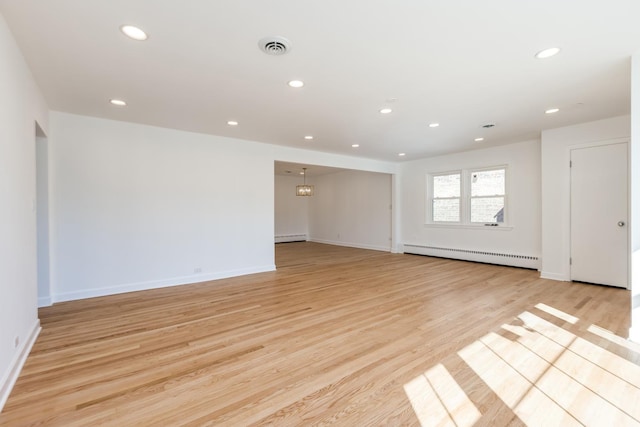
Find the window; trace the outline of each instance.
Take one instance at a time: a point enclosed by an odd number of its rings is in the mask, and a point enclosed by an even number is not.
[[[503,166],[433,174],[428,175],[428,194],[427,223],[436,224],[450,224],[475,226],[482,225],[492,225],[497,226],[504,225],[506,221],[506,184],[507,168]]]
[[[432,210],[434,222],[460,222],[461,206],[461,173],[453,173],[433,176],[433,187]]]
[[[471,179],[470,210],[470,223],[504,223],[505,189],[506,168],[489,170],[475,171],[470,172]]]

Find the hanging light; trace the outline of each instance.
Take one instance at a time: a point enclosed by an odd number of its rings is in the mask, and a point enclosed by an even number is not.
[[[308,168],[303,168],[303,185],[297,185],[296,188],[296,196],[312,196],[314,191],[314,186],[310,185],[306,185],[306,169]]]

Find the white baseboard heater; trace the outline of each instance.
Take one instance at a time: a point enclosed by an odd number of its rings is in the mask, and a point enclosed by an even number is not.
[[[539,270],[540,268],[539,258],[535,256],[524,255],[508,253],[502,253],[453,248],[440,247],[410,244],[404,244],[404,253],[455,259],[494,264],[534,269]]]
[[[297,242],[302,241],[307,241],[307,235],[305,234],[291,234],[289,235],[279,235],[275,236],[275,243]]]

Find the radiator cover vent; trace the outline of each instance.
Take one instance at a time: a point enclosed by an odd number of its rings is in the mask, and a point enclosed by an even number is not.
[[[290,234],[288,235],[276,235],[275,238],[275,243],[280,243],[293,242],[308,241],[307,234]]]
[[[456,248],[441,247],[411,244],[404,244],[404,253],[432,256],[495,264],[512,266],[535,269],[539,269],[539,257],[535,256],[520,254],[494,252]]]

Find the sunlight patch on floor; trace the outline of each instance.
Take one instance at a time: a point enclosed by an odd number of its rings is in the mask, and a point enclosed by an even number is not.
[[[606,329],[600,327],[596,325],[591,325],[586,329],[592,333],[611,342],[627,348],[633,352],[640,353],[640,344],[621,337]]]
[[[490,333],[459,351],[458,355],[505,405],[527,425],[613,425],[617,426],[640,425],[640,366],[530,312],[524,311],[510,324],[503,325],[500,331]],[[422,426],[441,425],[470,426],[483,416],[443,365],[439,364],[405,385],[405,391]],[[638,346],[594,325],[589,325],[587,331],[625,348],[631,353],[638,352]],[[581,319],[544,304],[537,304],[535,308],[571,324],[576,324]],[[456,418],[457,413],[465,413],[468,417]]]
[[[447,426],[470,427],[480,418],[481,414],[443,365],[439,364],[404,385],[405,391],[422,426]]]
[[[580,320],[576,317],[562,311],[554,308],[542,303],[538,303],[535,307],[540,310],[566,321],[572,324],[576,324]]]

